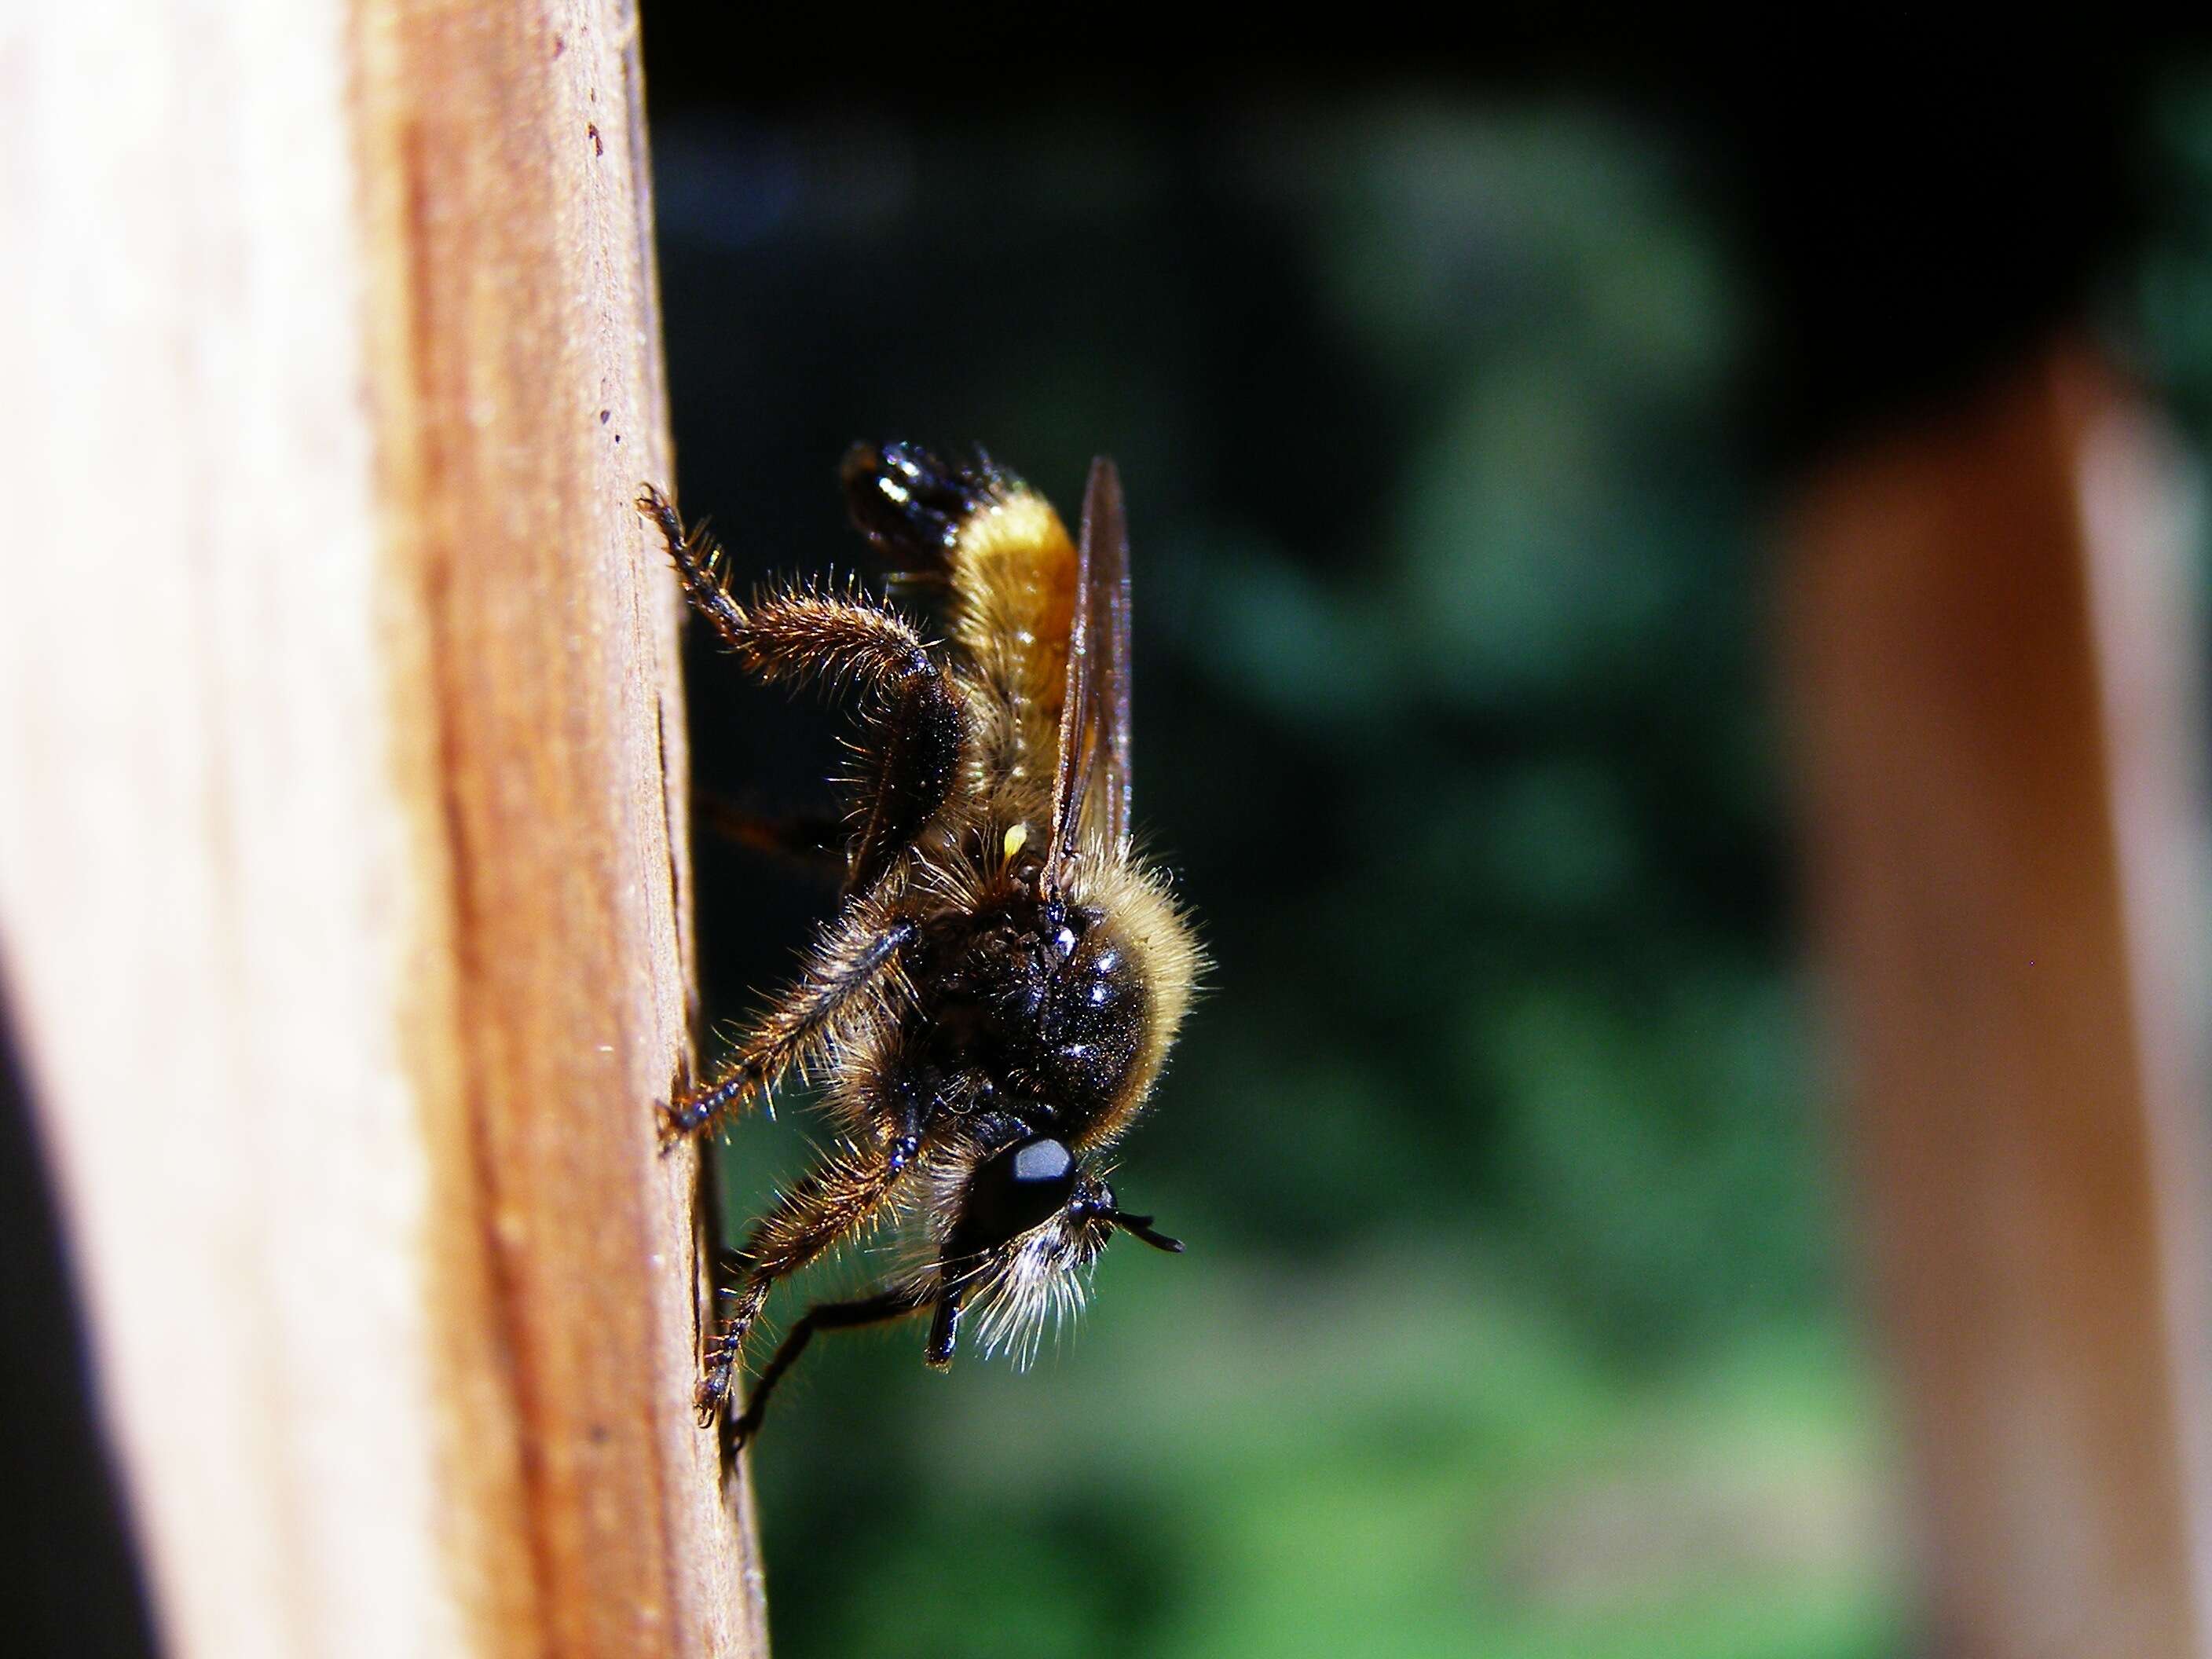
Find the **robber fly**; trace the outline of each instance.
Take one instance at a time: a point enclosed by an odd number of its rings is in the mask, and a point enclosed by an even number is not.
[[[906,580],[944,590],[947,638],[933,644],[906,616],[855,589],[799,583],[735,599],[721,546],[648,486],[637,505],[664,535],[689,599],[744,665],[765,680],[859,689],[864,704],[856,789],[846,825],[842,896],[793,983],[775,1000],[709,1079],[663,1108],[670,1137],[694,1136],[762,1102],[783,1079],[811,1079],[839,1134],[833,1149],[785,1192],[737,1255],[726,1316],[707,1352],[696,1398],[702,1423],[725,1410],[747,1339],[777,1282],[836,1246],[890,1226],[908,1242],[907,1263],[866,1296],[812,1307],[787,1330],[732,1430],[739,1444],[757,1432],[771,1392],[816,1334],[927,1315],[926,1363],[949,1365],[964,1316],[990,1349],[1031,1356],[1046,1321],[1080,1305],[1091,1267],[1117,1229],[1167,1252],[1182,1248],[1119,1202],[1106,1162],[1145,1105],[1192,995],[1200,953],[1164,878],[1131,850],[1129,592],[1122,491],[1110,461],[1093,464],[1078,542],[1041,495],[981,453],[951,460],[910,444],[852,449],[842,474],[854,523]]]

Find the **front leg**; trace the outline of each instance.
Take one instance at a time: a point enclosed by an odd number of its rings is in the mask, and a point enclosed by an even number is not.
[[[796,1362],[817,1332],[860,1328],[915,1316],[928,1304],[927,1288],[902,1284],[883,1289],[867,1297],[846,1302],[815,1305],[787,1332],[754,1384],[743,1414],[736,1419],[731,1430],[732,1447],[742,1447],[757,1435],[769,1398],[779,1382]]]

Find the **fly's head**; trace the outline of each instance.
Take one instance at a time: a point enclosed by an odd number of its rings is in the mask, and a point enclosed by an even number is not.
[[[986,1351],[1006,1350],[1024,1364],[1035,1355],[1045,1323],[1079,1311],[1087,1293],[1089,1271],[1116,1231],[1127,1232],[1165,1252],[1181,1253],[1182,1243],[1154,1230],[1152,1217],[1126,1211],[1092,1157],[1048,1135],[1030,1135],[1004,1146],[980,1162],[954,1195],[951,1224],[943,1240],[936,1304],[926,1358],[933,1365],[950,1364],[963,1310],[974,1309]]]

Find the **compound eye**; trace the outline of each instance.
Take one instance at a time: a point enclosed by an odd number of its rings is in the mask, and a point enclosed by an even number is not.
[[[987,1250],[1004,1244],[1047,1221],[1068,1206],[1079,1171],[1071,1150],[1057,1139],[1042,1137],[1020,1142],[1000,1152],[981,1166],[970,1181],[966,1207],[958,1227],[959,1240],[968,1252]]]

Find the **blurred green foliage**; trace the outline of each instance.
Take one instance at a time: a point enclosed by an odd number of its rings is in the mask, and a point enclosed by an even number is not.
[[[2199,69],[2170,72],[2148,110],[2146,136],[2139,149],[2140,189],[2148,200],[2148,236],[2140,257],[2128,261],[2107,288],[2104,333],[2155,388],[2189,438],[2195,465],[2212,444],[2212,75]],[[2211,528],[2199,514],[2199,571],[2212,576],[2212,559],[2203,556]]]
[[[823,1343],[782,1397],[756,1457],[780,1656],[1399,1655],[1833,1659],[1896,1651],[1911,1598],[1886,1513],[1886,1431],[1840,1285],[1845,1263],[1788,903],[1782,769],[1760,639],[1765,597],[1743,386],[1763,323],[1701,186],[1695,148],[1600,106],[1472,106],[1409,99],[1239,106],[1203,123],[1028,112],[998,120],[834,113],[756,125],[694,113],[655,132],[673,386],[687,506],[713,514],[762,570],[855,562],[835,489],[836,459],[853,437],[980,438],[1068,506],[1094,450],[1121,460],[1136,542],[1139,817],[1200,919],[1218,966],[1118,1182],[1191,1253],[1109,1252],[1088,1328],[1026,1377],[974,1360],[926,1375],[914,1331]],[[701,782],[755,800],[805,800],[830,763],[832,722],[788,709],[702,648],[691,668]],[[826,897],[710,848],[699,865],[709,1011],[731,1017],[784,968]],[[726,1162],[740,1218],[806,1153],[790,1121],[744,1127]],[[2148,279],[2208,387],[2202,260]],[[866,1276],[852,1261],[821,1270],[782,1309]]]

